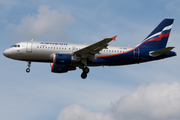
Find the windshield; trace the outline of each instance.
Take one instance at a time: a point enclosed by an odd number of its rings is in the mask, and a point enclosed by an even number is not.
[[[13,45],[10,47],[20,47],[20,45]]]

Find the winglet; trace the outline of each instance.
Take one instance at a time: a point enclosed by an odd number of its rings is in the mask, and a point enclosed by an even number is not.
[[[115,40],[117,36],[117,35],[111,38],[114,40],[115,42]]]

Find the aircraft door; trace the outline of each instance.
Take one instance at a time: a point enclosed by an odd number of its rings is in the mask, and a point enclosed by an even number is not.
[[[27,52],[31,53],[32,51],[32,43],[33,45],[32,41],[28,41],[30,42],[27,42],[26,51]]]
[[[133,58],[135,59],[139,59],[139,52],[140,54],[139,48],[138,48],[134,50],[133,53]]]

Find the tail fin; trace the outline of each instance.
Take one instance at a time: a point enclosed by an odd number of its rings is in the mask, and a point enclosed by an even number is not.
[[[144,47],[148,48],[152,48],[161,49],[165,48],[169,37],[170,33],[173,23],[174,19],[164,19],[153,31],[149,34],[139,46],[139,48],[144,48]]]

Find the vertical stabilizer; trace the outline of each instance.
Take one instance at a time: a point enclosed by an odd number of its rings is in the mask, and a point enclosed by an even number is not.
[[[160,49],[165,48],[169,37],[170,33],[173,23],[174,19],[164,19],[153,31],[149,34],[139,46],[139,48],[153,48]]]

